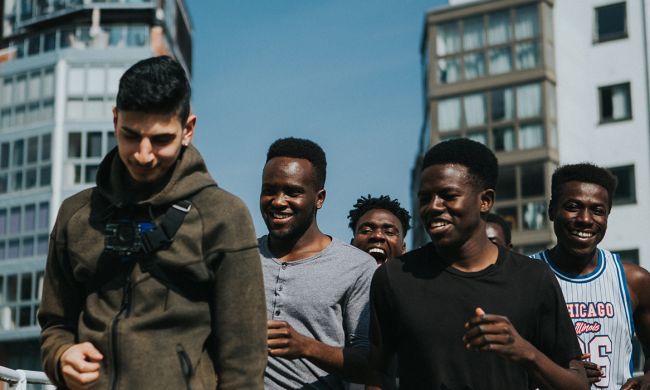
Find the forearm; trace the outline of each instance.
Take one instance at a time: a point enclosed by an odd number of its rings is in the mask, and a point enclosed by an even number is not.
[[[311,340],[306,348],[303,356],[322,369],[330,373],[334,373],[347,381],[357,383],[367,383],[370,377],[370,366],[366,351],[353,347],[335,347],[327,345],[315,339]]]
[[[560,366],[538,350],[535,350],[533,359],[526,364],[530,374],[533,376],[543,389],[568,390],[576,390],[581,389],[588,390],[590,387],[586,375],[584,367],[581,362],[574,360],[570,361],[570,368],[565,368]]]

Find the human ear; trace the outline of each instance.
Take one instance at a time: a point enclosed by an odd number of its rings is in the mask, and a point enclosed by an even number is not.
[[[549,202],[548,209],[548,216],[550,221],[554,221],[555,207],[553,200],[552,198]]]
[[[193,137],[197,118],[195,114],[190,114],[187,120],[183,129],[182,137],[181,141],[183,146],[187,146],[190,144]]]
[[[323,187],[323,189],[319,190],[316,197],[316,205],[317,209],[321,209],[324,203],[326,196],[326,191]]]
[[[495,198],[495,191],[492,189],[485,189],[480,194],[480,211],[483,215],[489,213],[492,208],[494,204]]]

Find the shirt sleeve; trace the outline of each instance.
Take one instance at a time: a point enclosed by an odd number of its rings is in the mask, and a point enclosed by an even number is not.
[[[65,242],[60,231],[57,235],[58,221],[50,238],[49,247],[44,279],[42,298],[38,313],[38,320],[41,327],[41,354],[44,370],[47,375],[54,384],[60,387],[65,387],[59,368],[59,361],[63,352],[76,343],[76,339],[79,315],[82,309],[84,296],[84,288],[74,280],[71,268],[65,253]]]
[[[373,348],[380,352],[380,355],[384,357],[386,364],[395,353],[398,340],[398,328],[397,323],[398,313],[395,312],[390,285],[387,272],[388,264],[384,264],[378,268],[374,275],[370,289],[371,311],[370,337]]]
[[[346,295],[345,306],[343,310],[343,319],[346,332],[346,347],[352,347],[364,349],[369,349],[368,333],[369,327],[369,293],[371,281],[375,266],[371,261],[361,267],[360,273],[354,284],[353,283]]]
[[[216,347],[215,366],[218,375],[219,389],[263,389],[263,375],[267,359],[266,332],[266,309],[260,258],[251,218],[247,210],[239,200],[233,199],[228,218],[224,218],[216,229],[220,233],[210,240],[214,245],[217,241],[231,248],[215,252],[210,262],[214,268],[215,277],[212,303],[213,321],[213,334]]]
[[[561,289],[555,277],[547,267],[544,267],[539,290],[539,305],[541,314],[538,319],[537,347],[545,354],[556,363],[563,367],[568,367],[569,361],[578,357],[581,353],[574,327],[569,315]]]

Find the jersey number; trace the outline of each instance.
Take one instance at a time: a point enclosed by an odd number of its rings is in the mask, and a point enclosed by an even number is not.
[[[612,342],[608,335],[596,335],[586,344],[582,339],[578,338],[583,353],[587,353],[591,355],[590,360],[592,362],[599,366],[603,374],[600,381],[593,385],[597,387],[608,387],[610,379],[609,372],[609,368],[611,364],[611,360],[609,356],[612,352]]]

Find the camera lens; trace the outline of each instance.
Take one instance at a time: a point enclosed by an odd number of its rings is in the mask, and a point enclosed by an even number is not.
[[[133,242],[135,234],[134,227],[131,225],[122,224],[118,227],[117,232],[117,239],[118,239],[120,243],[130,244]]]

